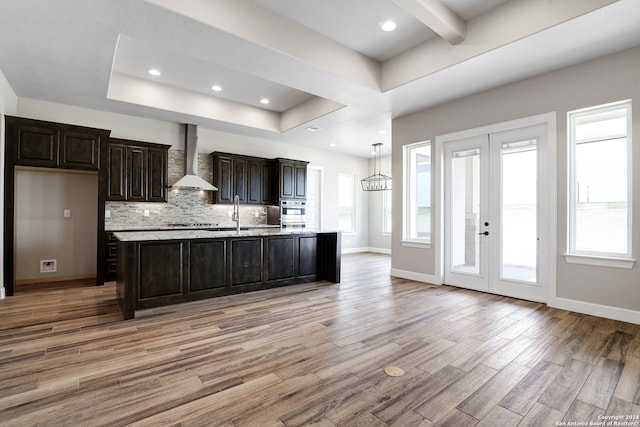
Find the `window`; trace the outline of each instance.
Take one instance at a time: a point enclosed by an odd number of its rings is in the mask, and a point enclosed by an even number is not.
[[[382,191],[382,196],[383,200],[382,207],[383,210],[382,215],[382,232],[387,234],[392,232],[392,191]]]
[[[431,143],[429,141],[403,146],[404,174],[404,240],[422,243],[431,243]]]
[[[596,257],[631,258],[631,170],[630,166],[631,154],[631,100],[617,103],[570,112],[568,113],[570,178],[569,185],[569,254]]]
[[[355,178],[353,175],[345,174],[338,174],[338,230],[345,232],[355,232],[355,204],[354,200]]]

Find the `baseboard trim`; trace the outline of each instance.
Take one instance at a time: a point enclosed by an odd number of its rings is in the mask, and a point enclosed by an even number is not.
[[[420,273],[392,268],[390,272],[391,276],[412,280],[423,282],[431,284],[442,284],[440,280],[436,276]]]
[[[390,255],[391,253],[391,249],[380,248],[368,247],[362,247],[358,248],[343,248],[340,252],[344,254],[355,253],[364,253],[368,252],[375,253],[386,254]]]
[[[623,308],[608,306],[592,303],[557,297],[546,304],[552,307],[562,309],[579,313],[612,319],[636,324],[640,324],[640,312]]]
[[[16,286],[29,284],[44,283],[58,282],[65,281],[80,280],[93,279],[97,278],[95,274],[87,274],[85,275],[61,276],[43,278],[27,279],[16,280],[15,283]]]
[[[369,247],[368,250],[368,252],[391,255],[391,249]]]

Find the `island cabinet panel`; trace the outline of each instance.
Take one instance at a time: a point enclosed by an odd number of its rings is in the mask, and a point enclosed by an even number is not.
[[[205,240],[203,241],[191,241],[189,245],[189,291],[194,292],[224,289],[227,281],[226,266],[226,240]]]
[[[229,258],[231,265],[231,286],[248,285],[260,283],[264,280],[262,279],[263,267],[263,238],[251,238],[247,239],[230,240],[230,250],[231,254]]]
[[[316,275],[318,271],[318,240],[316,236],[300,236],[298,242],[299,246],[298,249],[298,276]]]
[[[140,264],[139,269],[140,275],[138,296],[140,300],[166,297],[183,294],[184,284],[183,255],[185,245],[183,241],[164,241],[162,242],[150,242],[140,243],[139,250],[139,260]]]
[[[117,281],[116,285],[118,301],[125,319],[133,319],[137,310],[220,296],[309,282],[319,280],[340,281],[340,232],[316,233],[303,232],[248,235],[243,236],[229,235],[218,237],[178,239],[168,235],[167,240],[146,240],[118,241],[116,253],[117,259]]]
[[[295,236],[289,237],[273,237],[265,238],[267,266],[266,279],[268,281],[283,279],[293,279],[295,276],[295,265],[294,261],[296,258],[295,249]]]

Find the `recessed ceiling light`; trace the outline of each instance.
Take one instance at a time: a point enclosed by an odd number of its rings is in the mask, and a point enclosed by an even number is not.
[[[336,144],[335,143],[331,143],[330,146],[331,147],[336,147]]]
[[[218,92],[222,90],[221,86],[217,85],[214,85],[210,88],[214,91]]]
[[[318,126],[314,125],[306,128],[306,130],[313,132],[316,132],[321,130],[322,128]]]
[[[269,104],[270,101],[268,100],[270,99],[264,98],[263,97],[260,101],[261,104]]]
[[[148,70],[148,73],[153,76],[160,76],[161,74],[161,72],[157,69],[153,68]]]
[[[389,32],[395,30],[397,25],[396,24],[394,21],[389,20],[380,24],[381,29],[386,32]]]
[[[378,134],[383,135],[381,134],[386,134],[387,132],[386,130],[382,129],[378,131]]]

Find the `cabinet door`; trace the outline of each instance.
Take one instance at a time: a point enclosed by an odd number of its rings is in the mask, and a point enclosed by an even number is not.
[[[183,252],[184,242],[180,241],[165,241],[161,242],[143,242],[139,244],[139,262],[138,269],[140,278],[138,299],[142,300],[150,298],[156,298],[179,294],[183,293],[184,287]]]
[[[214,185],[219,189],[215,193],[215,199],[217,203],[233,203],[232,168],[232,159],[229,157],[215,155],[217,156],[213,156],[214,178]]]
[[[265,238],[266,253],[267,257],[267,271],[265,280],[292,279],[295,275],[295,245],[294,247],[295,238],[293,237],[277,237]]]
[[[294,186],[295,190],[294,197],[299,198],[306,199],[306,190],[307,182],[306,184],[307,174],[306,176],[307,166],[304,164],[296,164],[294,167],[295,180],[295,184]]]
[[[99,163],[100,141],[98,135],[86,132],[67,130],[62,130],[60,134],[60,150],[59,165],[64,168],[90,170],[98,170],[100,165]]]
[[[294,165],[290,163],[280,163],[280,198],[295,198],[295,188],[294,190],[295,182],[295,174]]]
[[[226,270],[226,240],[221,239],[212,241],[196,240],[189,242],[190,253],[189,258],[189,291],[193,292],[214,289],[225,288],[227,279]]]
[[[125,201],[127,196],[126,191],[127,186],[126,173],[126,146],[121,144],[108,144],[107,149],[107,192],[106,199],[110,201]]]
[[[14,154],[14,163],[18,165],[44,167],[57,167],[58,163],[58,154],[59,134],[56,128],[52,126],[40,125],[33,125],[19,124],[17,131],[17,139]]]
[[[247,160],[237,158],[233,160],[233,176],[232,180],[234,189],[233,192],[233,197],[238,194],[240,203],[247,203]]]
[[[147,188],[147,148],[132,146],[127,146],[127,201],[146,201]]]
[[[262,282],[263,264],[262,238],[254,239],[231,240],[231,254],[230,258],[231,268],[231,285],[234,286],[252,284]]]
[[[167,186],[168,182],[167,177],[167,150],[162,149],[148,148],[148,175],[147,200],[150,202],[167,202]]]
[[[272,175],[272,166],[270,162],[263,162],[262,167],[261,196],[260,203],[265,205],[274,203],[273,199],[274,199],[272,191],[272,183],[271,179]]]
[[[258,204],[262,203],[263,175],[263,166],[264,162],[260,161],[250,160],[247,166],[247,203],[254,204]]]

